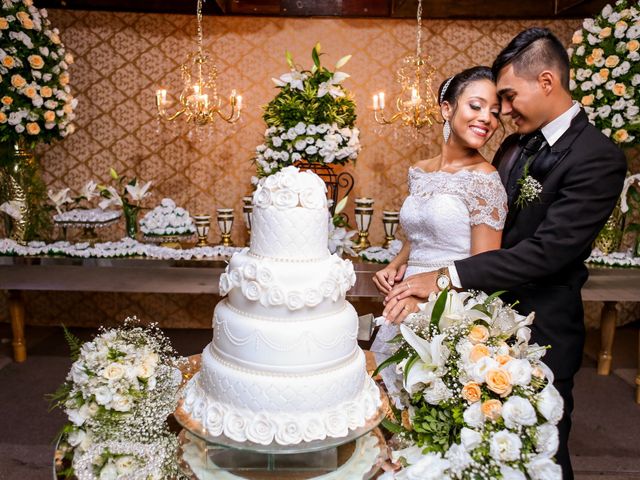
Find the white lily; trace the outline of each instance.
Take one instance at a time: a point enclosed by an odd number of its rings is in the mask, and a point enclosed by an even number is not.
[[[87,201],[91,201],[95,197],[99,196],[99,193],[97,191],[97,184],[94,180],[89,180],[82,188],[80,191],[80,196],[84,197]]]
[[[626,213],[629,209],[629,206],[627,200],[628,190],[634,182],[638,182],[640,185],[640,174],[635,174],[626,178],[624,182],[623,188],[621,194],[621,209],[622,213]]]
[[[150,181],[142,185],[136,179],[136,183],[133,185],[127,185],[126,190],[130,196],[133,201],[139,202],[149,194],[148,190],[150,187],[152,182]]]
[[[21,211],[25,203],[20,201],[15,200],[11,200],[0,205],[0,211],[5,213],[18,222],[22,219],[22,215]]]
[[[328,246],[330,253],[335,253],[340,256],[345,252],[352,256],[357,256],[353,249],[354,243],[351,239],[357,232],[356,230],[348,231],[343,227],[336,228],[331,220],[329,222],[329,231]]]
[[[107,197],[99,203],[99,207],[104,210],[113,205],[116,206],[123,206],[122,199],[114,187],[110,186],[102,190],[107,192]]]
[[[283,74],[277,79],[272,77],[272,80],[277,86],[282,87],[286,86],[288,83],[292,89],[297,89],[303,91],[304,89],[303,81],[307,78],[307,74],[293,70],[291,72]]]
[[[339,84],[351,75],[349,75],[343,72],[335,72],[332,77],[332,78],[325,82],[322,82],[318,87],[318,92],[317,96],[318,98],[322,97],[328,93],[335,98],[346,96]]]
[[[61,207],[66,203],[71,203],[74,201],[69,197],[70,188],[65,188],[54,194],[53,190],[48,190],[48,196],[51,201],[59,214],[61,213]]]
[[[471,308],[465,305],[465,302],[470,295],[468,292],[459,293],[452,290],[447,293],[447,298],[444,310],[439,321],[439,328],[441,332],[459,324],[466,320],[474,321],[480,319],[489,320],[487,316],[479,310]]]

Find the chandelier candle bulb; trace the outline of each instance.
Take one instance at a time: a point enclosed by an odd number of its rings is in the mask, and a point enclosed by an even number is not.
[[[242,96],[240,95],[239,94],[236,98],[236,104],[238,111],[242,109]]]
[[[380,92],[379,95],[379,105],[381,110],[384,110],[385,106],[385,96],[384,92]]]
[[[374,111],[377,111],[379,108],[379,98],[377,94],[375,95],[373,95],[373,107]]]

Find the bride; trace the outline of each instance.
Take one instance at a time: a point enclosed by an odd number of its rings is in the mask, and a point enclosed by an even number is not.
[[[478,66],[467,69],[446,80],[439,89],[439,102],[444,120],[444,142],[440,155],[419,162],[409,169],[409,194],[400,211],[400,222],[407,239],[401,251],[386,267],[376,273],[373,280],[379,291],[387,296],[396,282],[409,281],[412,275],[436,270],[452,265],[454,261],[479,253],[500,248],[502,232],[507,212],[507,197],[498,172],[479,152],[496,131],[499,125],[500,104],[491,70],[487,67]],[[383,344],[397,333],[397,327],[391,324],[418,310],[417,304],[425,301],[411,296],[400,300],[393,296],[385,305],[383,315],[387,324],[381,328],[371,349],[382,353],[389,350]]]

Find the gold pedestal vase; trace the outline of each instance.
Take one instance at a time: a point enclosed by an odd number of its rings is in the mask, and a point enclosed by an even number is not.
[[[609,254],[619,250],[621,243],[624,230],[625,217],[621,210],[620,203],[618,203],[594,242],[594,247],[599,249],[604,254]]]

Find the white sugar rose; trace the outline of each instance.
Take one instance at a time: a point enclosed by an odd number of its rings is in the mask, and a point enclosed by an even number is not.
[[[224,434],[233,440],[241,442],[245,441],[247,438],[246,436],[247,422],[246,418],[242,415],[238,413],[234,412],[227,412],[224,418]]]
[[[326,432],[323,424],[318,418],[312,417],[307,419],[307,421],[303,431],[303,441],[308,442],[315,440],[324,440],[326,437]]]
[[[299,201],[298,195],[294,192],[288,189],[281,189],[273,193],[273,205],[280,209],[293,208],[297,206]]]
[[[519,396],[512,396],[502,405],[502,415],[505,425],[509,428],[516,429],[520,426],[530,426],[535,424],[537,420],[537,416],[534,408],[527,399]]]
[[[256,281],[250,281],[243,284],[242,289],[243,294],[248,300],[253,301],[257,301],[261,298],[262,290],[260,286]]]
[[[555,425],[559,422],[563,414],[563,400],[558,391],[553,385],[549,384],[538,394],[537,403],[536,405],[539,412],[551,423]]]
[[[293,418],[284,418],[278,426],[277,431],[275,434],[275,438],[276,442],[282,445],[289,445],[301,443],[303,434],[297,421]]]
[[[233,287],[232,281],[230,279],[229,275],[225,273],[224,273],[220,275],[219,284],[219,288],[220,296],[226,296],[230,291]]]
[[[522,445],[520,438],[516,434],[512,433],[507,430],[501,430],[492,435],[490,442],[490,452],[492,457],[499,462],[505,462],[517,460],[519,458]]]
[[[256,262],[248,262],[243,268],[243,273],[245,278],[249,280],[254,280],[256,279],[258,267]]]
[[[500,472],[502,476],[502,480],[526,480],[526,477],[523,472],[517,469],[504,465],[500,466]]]
[[[299,183],[300,183],[298,179],[299,175],[297,167],[290,166],[292,167],[286,167],[274,176],[278,178],[278,184],[281,188],[290,190],[294,192],[299,192]]]
[[[304,301],[307,306],[311,307],[315,307],[321,302],[323,298],[320,291],[314,288],[310,288],[305,290],[304,295]]]
[[[286,299],[286,303],[287,307],[291,310],[296,310],[300,309],[304,307],[304,299],[301,293],[296,291],[293,291],[288,294]]]
[[[551,424],[547,423],[542,425],[541,425],[536,429],[535,440],[536,449],[538,453],[549,458],[553,457],[557,451],[559,444],[559,433],[557,427]]]
[[[276,175],[271,175],[273,176],[269,176],[264,179],[263,187],[269,190],[273,190],[277,189],[279,185],[278,176]]]
[[[258,188],[254,194],[253,203],[255,207],[266,208],[271,205],[271,194],[269,190],[259,185]],[[273,177],[267,177],[268,179]]]
[[[282,305],[285,301],[285,295],[283,291],[280,287],[274,285],[267,291],[266,302],[268,306],[275,306]]]
[[[300,204],[304,207],[310,209],[318,209],[325,208],[327,204],[327,200],[324,192],[320,191],[316,188],[307,188],[300,193]]]
[[[481,444],[482,440],[482,435],[478,432],[474,430],[465,427],[460,431],[461,438],[461,442],[467,451],[471,451]]]
[[[363,426],[365,422],[365,417],[362,406],[354,402],[348,404],[345,410],[348,420],[348,428],[353,429]]]
[[[251,421],[247,429],[246,435],[248,440],[255,443],[266,445],[272,442],[276,433],[276,428],[265,413],[258,413]]]
[[[204,421],[203,423],[209,435],[216,436],[220,435],[223,431],[225,414],[224,409],[220,405],[216,404],[212,404],[206,409]]]
[[[560,466],[555,463],[550,459],[545,457],[537,456],[532,459],[526,466],[527,472],[532,480],[560,480],[562,477],[562,470]]]
[[[237,269],[232,269],[228,274],[229,279],[233,287],[234,286],[240,286],[242,282],[242,276],[241,272]]]
[[[346,416],[342,412],[334,411],[325,416],[325,426],[327,434],[332,437],[342,437],[348,435],[348,424]]]
[[[259,266],[257,269],[256,279],[259,284],[265,287],[269,287],[274,281],[274,278],[271,270],[263,266]]]
[[[331,296],[335,288],[335,281],[325,281],[320,284],[320,290],[324,298]]]

